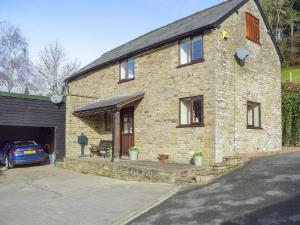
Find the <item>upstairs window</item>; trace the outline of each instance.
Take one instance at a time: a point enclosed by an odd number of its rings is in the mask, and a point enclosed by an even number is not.
[[[198,35],[191,38],[187,38],[180,41],[179,48],[179,65],[186,65],[203,60],[203,37],[202,35]]]
[[[258,44],[260,44],[260,23],[259,19],[248,13],[246,13],[246,37],[250,40]]]
[[[203,96],[195,96],[197,97],[192,97],[184,98],[180,99],[180,123],[179,125],[183,127],[188,126],[203,126],[204,111],[203,110]]]
[[[261,107],[260,103],[252,102],[248,101],[247,104],[247,128],[250,129],[257,129],[261,128]]]
[[[120,63],[120,81],[124,81],[133,80],[135,77],[135,63],[134,59],[129,59]]]

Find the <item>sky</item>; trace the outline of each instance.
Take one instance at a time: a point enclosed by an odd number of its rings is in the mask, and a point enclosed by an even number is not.
[[[143,34],[189,15],[196,12],[222,2],[222,0],[0,0],[0,21],[7,21],[12,24],[18,26],[29,43],[29,49],[30,55],[33,61],[37,61],[40,50],[51,43],[58,41],[64,48],[71,59],[77,59],[81,62],[81,66],[88,64],[104,53]]]

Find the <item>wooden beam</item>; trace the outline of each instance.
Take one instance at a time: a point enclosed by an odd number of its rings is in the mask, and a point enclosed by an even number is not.
[[[120,111],[118,110],[119,111],[115,111],[113,115],[113,123],[114,121],[113,128],[113,152],[112,156],[115,158],[119,158],[120,146],[120,137],[121,139],[120,132]]]

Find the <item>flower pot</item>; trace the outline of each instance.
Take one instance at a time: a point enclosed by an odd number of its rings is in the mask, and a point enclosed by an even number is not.
[[[130,160],[137,160],[138,155],[138,151],[129,151],[129,156]]]
[[[169,155],[167,154],[160,154],[159,157],[159,161],[162,163],[167,163],[169,158]]]
[[[49,158],[50,164],[55,165],[56,159],[56,153],[54,152],[50,154],[49,153]]]
[[[202,166],[203,161],[203,157],[201,156],[194,156],[194,165],[198,166]]]

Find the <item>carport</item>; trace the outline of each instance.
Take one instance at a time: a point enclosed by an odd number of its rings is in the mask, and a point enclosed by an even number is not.
[[[33,140],[41,145],[46,147],[46,150],[50,152],[55,151],[59,159],[65,156],[65,104],[59,106],[52,103],[51,102],[49,97],[32,95],[21,94],[2,92],[0,92],[0,145],[8,141],[25,140]]]

